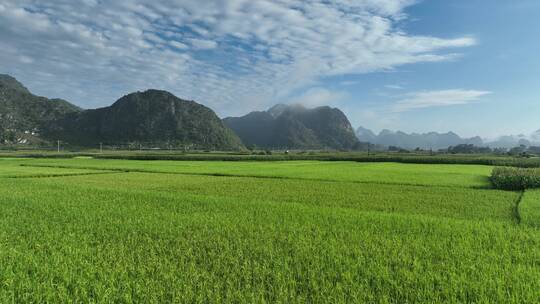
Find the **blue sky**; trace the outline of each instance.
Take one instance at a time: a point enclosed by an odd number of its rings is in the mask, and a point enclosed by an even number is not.
[[[393,101],[384,94],[397,95],[404,92],[433,91],[451,89],[479,90],[491,93],[467,104],[444,107],[435,107],[409,111],[395,115],[380,115],[382,123],[374,123],[375,128],[397,128],[409,131],[424,131],[430,129],[439,131],[452,130],[467,136],[478,134],[488,137],[494,137],[501,134],[527,134],[539,128],[540,97],[540,60],[538,56],[540,49],[540,40],[534,38],[540,34],[540,20],[534,16],[540,12],[540,1],[499,1],[471,0],[469,1],[425,1],[404,10],[411,17],[402,24],[404,30],[411,35],[432,35],[438,37],[452,37],[466,35],[474,37],[476,45],[459,50],[463,55],[458,59],[446,62],[414,64],[396,68],[394,72],[377,75],[361,75],[362,83],[370,83],[351,95],[359,96],[364,91],[363,100],[373,99],[373,112],[381,112],[381,105]],[[397,93],[382,89],[380,99],[372,95],[384,83],[397,84],[404,88]],[[356,124],[362,124],[361,118]]]
[[[0,72],[14,75],[35,93],[50,97],[61,97],[86,108],[105,107],[126,93],[150,88],[165,89],[183,98],[193,99],[214,109],[220,116],[243,115],[250,111],[266,109],[276,103],[302,103],[308,106],[329,105],[343,109],[355,127],[362,126],[378,131],[385,128],[410,132],[454,131],[463,136],[479,135],[490,138],[505,134],[528,134],[540,128],[540,104],[539,100],[540,50],[540,0],[504,0],[271,0],[136,0],[114,1],[88,0],[5,0],[0,3]]]

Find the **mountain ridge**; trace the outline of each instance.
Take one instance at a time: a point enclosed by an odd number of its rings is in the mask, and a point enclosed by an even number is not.
[[[359,127],[356,132],[359,140],[388,147],[392,146],[407,149],[414,149],[418,148],[425,149],[435,149],[433,150],[445,149],[449,147],[464,144],[471,144],[477,146],[484,146],[483,140],[479,137],[463,138],[451,131],[444,133],[433,132],[421,133],[408,133],[400,131],[393,131],[386,129],[383,130],[377,134],[367,128]]]
[[[223,119],[224,123],[237,133],[246,145],[254,145],[265,148],[306,149],[353,149],[359,144],[349,120],[341,110],[325,106],[309,109],[299,105],[290,105],[278,104],[265,111],[254,111],[240,117],[228,117]]]
[[[110,106],[96,109],[84,110],[62,99],[50,99],[34,95],[21,83],[9,75],[0,75],[0,144],[44,144],[59,140],[71,145],[86,146],[95,146],[103,142],[127,144],[142,142],[162,145],[231,150],[244,149],[242,142],[221,120],[211,109],[195,102],[181,99],[169,92],[152,89],[128,94],[119,99]]]
[[[48,137],[63,136],[69,142],[84,145],[94,144],[98,142],[117,143],[148,142],[162,145],[185,146],[193,146],[201,148],[223,149],[227,150],[244,148],[241,141],[233,132],[226,127],[211,109],[195,102],[181,99],[169,92],[160,90],[151,89],[141,92],[136,92],[125,95],[110,106],[97,109],[87,110],[80,113],[69,115],[58,121],[56,127],[49,130]]]
[[[1,74],[0,77],[0,143],[4,143],[8,142],[24,144],[31,143],[37,144],[44,141],[40,136],[43,126],[70,113],[81,112],[80,108],[62,99],[47,99],[49,98],[34,95],[21,83],[9,75]]]
[[[425,149],[445,149],[451,146],[464,145],[473,145],[479,147],[501,148],[508,149],[521,145],[530,146],[540,146],[540,129],[528,136],[524,135],[504,135],[492,140],[487,140],[483,139],[479,136],[468,138],[463,138],[451,131],[444,133],[435,132],[417,133],[408,133],[400,131],[393,131],[386,129],[382,130],[377,134],[369,129],[360,126],[356,131],[357,136],[359,140],[387,147],[393,146],[408,149],[414,149],[418,148]]]
[[[509,149],[518,146],[540,146],[540,129],[529,135],[507,135],[488,141],[479,137],[463,138],[453,132],[406,133],[401,131],[383,130],[377,134],[367,128],[359,127],[355,132],[348,119],[340,109],[323,106],[309,109],[299,104],[291,105],[277,104],[265,111],[253,111],[241,117],[229,117],[221,119],[209,108],[195,102],[178,98],[170,92],[152,89],[126,94],[109,106],[97,109],[84,110],[62,99],[54,99],[33,95],[25,86],[12,76],[0,74],[0,144],[49,144],[53,141],[60,140],[73,145],[95,146],[102,142],[130,145],[143,142],[160,146],[183,146],[214,149],[244,149],[242,141],[248,145],[271,149],[326,149],[349,150],[362,148],[367,142],[380,146],[391,146],[409,149],[441,149],[464,144],[485,147]]]

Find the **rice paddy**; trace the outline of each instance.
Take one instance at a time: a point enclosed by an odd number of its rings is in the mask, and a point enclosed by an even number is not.
[[[475,302],[534,303],[540,301],[540,194],[537,190],[507,191],[492,189],[489,178],[493,168],[489,166],[301,161],[275,162],[159,161],[75,159],[0,159],[0,302],[65,302],[270,303],[404,303]]]

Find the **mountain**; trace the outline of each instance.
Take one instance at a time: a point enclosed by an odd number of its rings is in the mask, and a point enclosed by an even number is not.
[[[276,104],[268,110],[266,112],[272,116],[273,118],[277,118],[279,116],[284,112],[289,109],[289,106],[288,106],[284,104]]]
[[[72,113],[57,121],[50,127],[45,135],[50,138],[60,138],[72,144],[84,146],[97,146],[100,142],[111,144],[138,143],[142,142],[158,145],[193,146],[198,148],[231,150],[244,147],[240,140],[231,130],[227,128],[214,112],[210,109],[193,101],[183,100],[166,91],[154,90],[148,90],[144,92],[132,93],[121,98],[112,105],[108,107]]]
[[[253,112],[241,117],[230,117],[223,119],[224,123],[234,131],[246,145],[254,145],[265,148],[306,149],[353,149],[357,147],[359,142],[349,121],[343,112],[338,109],[325,106],[312,109],[308,109],[298,105],[287,105],[279,104],[266,111]]]
[[[74,105],[62,99],[50,99],[34,95],[16,79],[8,75],[4,75],[0,74],[0,143],[38,143],[43,141],[39,136],[42,131],[43,126],[59,119],[69,113],[77,113],[82,110]]]
[[[65,100],[57,99],[49,99],[33,95],[25,86],[9,75],[0,75],[0,144],[43,144],[59,140],[72,145],[96,147],[99,143],[116,144],[150,143],[157,145],[192,146],[197,148],[229,150],[243,148],[240,139],[228,128],[223,123],[212,110],[193,101],[182,100],[168,92],[155,90],[134,93],[124,96],[111,106],[92,110],[83,110]]]
[[[368,129],[364,128],[360,126],[357,130],[356,133],[357,137],[363,142],[365,142],[374,143],[376,139],[377,135],[372,131]]]
[[[386,146],[394,146],[409,149],[421,148],[422,149],[433,149],[435,150],[448,148],[450,146],[454,146],[462,144],[472,144],[476,146],[481,146],[484,144],[482,139],[480,137],[466,138],[462,138],[453,132],[443,133],[431,132],[422,134],[416,133],[409,134],[404,132],[398,131],[383,130],[377,135],[370,130],[362,127],[359,127],[356,133],[360,141]]]
[[[360,141],[388,147],[393,146],[408,149],[415,149],[418,147],[424,149],[432,149],[436,150],[464,144],[473,145],[477,147],[503,148],[508,149],[522,145],[527,146],[540,146],[540,129],[529,135],[519,134],[521,135],[507,135],[498,137],[492,141],[484,140],[478,136],[470,138],[462,138],[453,132],[443,133],[430,132],[422,134],[414,133],[409,134],[399,131],[382,130],[379,134],[375,134],[370,130],[359,126],[356,133]]]

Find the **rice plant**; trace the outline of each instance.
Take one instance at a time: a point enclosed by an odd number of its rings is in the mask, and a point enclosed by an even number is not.
[[[530,224],[539,220],[533,214],[538,206],[536,193],[528,191],[518,207],[523,221],[517,223],[515,211],[521,193],[489,189],[490,167],[474,166],[387,164],[361,164],[353,162],[289,162],[277,163],[137,161],[77,159],[73,160],[13,159],[0,161],[0,302],[29,303],[33,302],[208,303],[234,302],[239,303],[441,303],[536,303],[540,297],[540,231]],[[32,170],[102,172],[113,173],[69,176],[31,177]],[[23,178],[10,178],[18,174]]]

